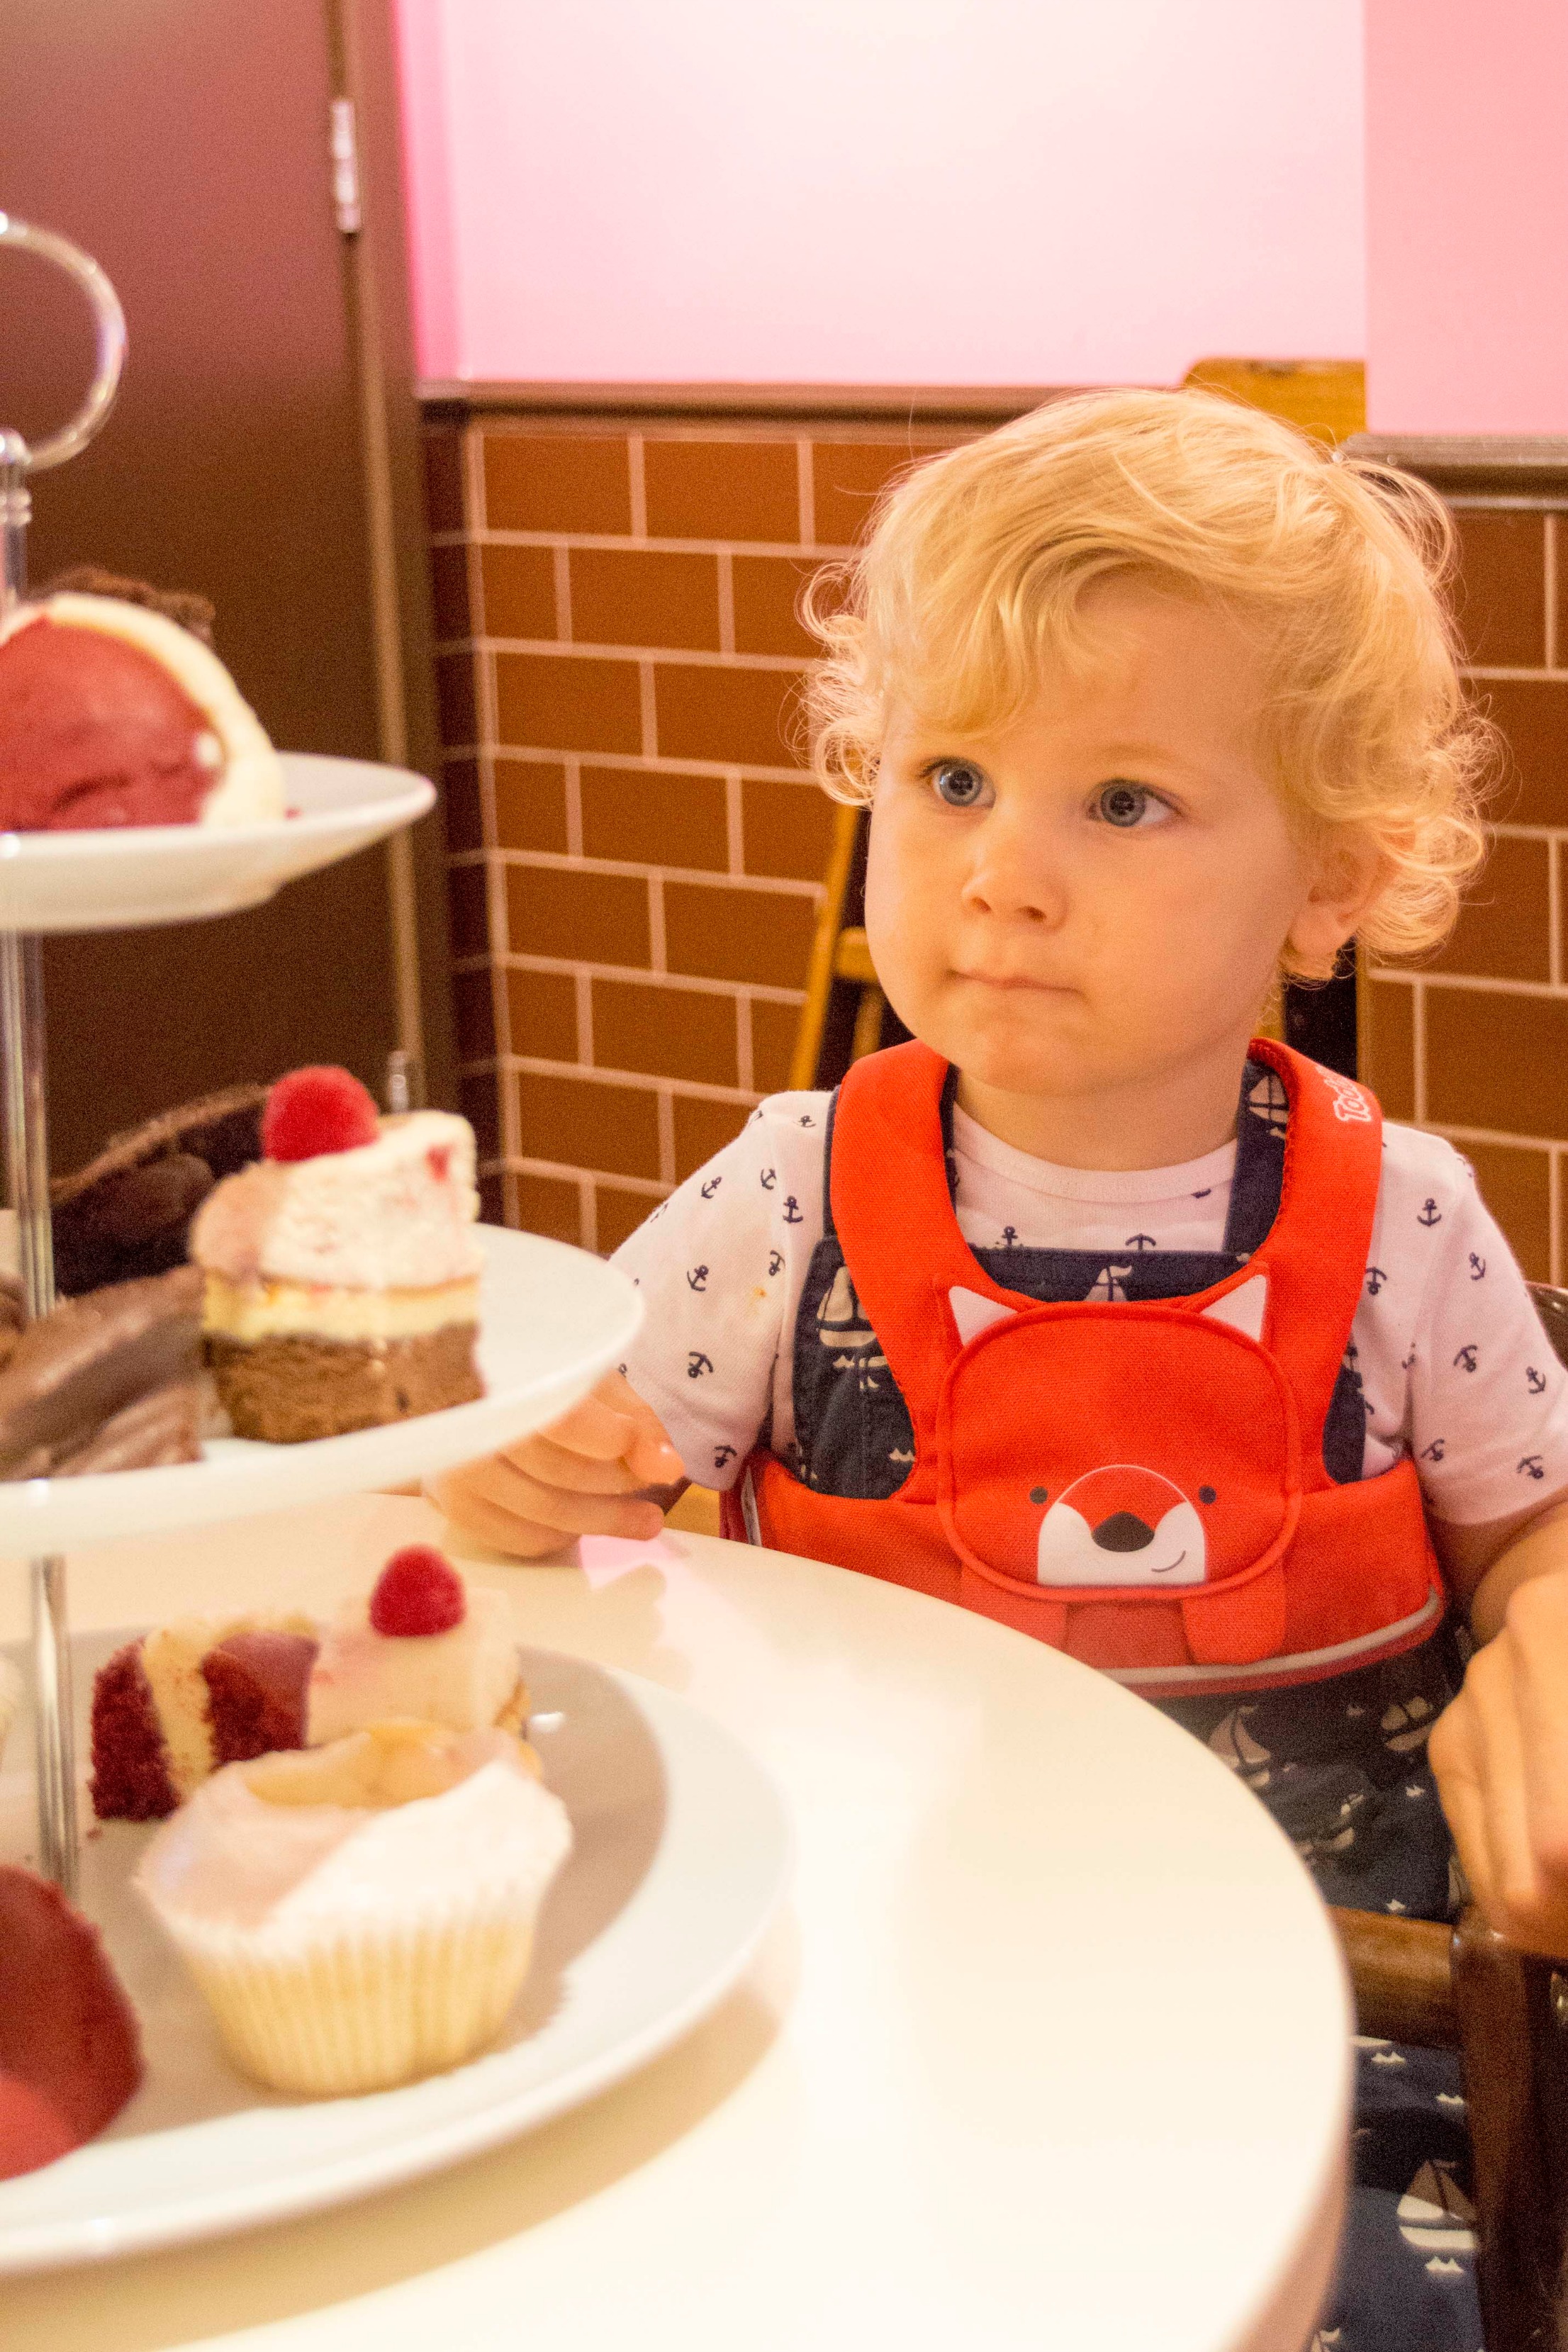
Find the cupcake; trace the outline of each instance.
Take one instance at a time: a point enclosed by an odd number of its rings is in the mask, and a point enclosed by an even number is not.
[[[525,1979],[540,1902],[573,1843],[564,1807],[541,1785],[534,1753],[504,1730],[455,1733],[429,1723],[388,1720],[317,1749],[274,1754],[220,1769],[153,1839],[135,1874],[137,1886],[176,1945],[212,2010],[228,2056],[245,2072],[276,2090],[323,2097],[379,2090],[459,2063],[494,2038]]]

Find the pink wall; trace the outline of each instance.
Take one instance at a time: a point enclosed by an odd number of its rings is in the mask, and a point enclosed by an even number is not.
[[[1568,14],[1555,0],[1367,0],[1368,395],[1370,425],[1386,433],[1564,434],[1568,427]]]
[[[1348,356],[1363,348],[1361,0],[401,0],[415,275],[422,368],[427,376],[507,379],[982,383],[1175,380],[1200,355]]]

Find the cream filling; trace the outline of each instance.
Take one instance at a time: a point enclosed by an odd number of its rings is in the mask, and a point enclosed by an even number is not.
[[[473,1279],[416,1288],[369,1289],[303,1285],[268,1279],[237,1286],[209,1269],[206,1275],[204,1328],[208,1333],[248,1344],[274,1337],[300,1336],[348,1343],[369,1343],[425,1336],[455,1325],[479,1322],[479,1285]]]

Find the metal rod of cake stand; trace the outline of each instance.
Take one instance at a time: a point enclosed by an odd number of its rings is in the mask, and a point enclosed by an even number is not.
[[[10,1200],[16,1215],[24,1307],[29,1321],[47,1313],[55,1303],[45,1087],[46,1057],[41,947],[37,937],[0,930],[0,1087]],[[85,295],[94,317],[97,368],[82,406],[65,426],[31,446],[15,430],[0,429],[0,619],[25,594],[30,475],[63,464],[84,449],[104,423],[114,403],[126,355],[126,322],[114,288],[97,263],[67,239],[0,211],[0,246],[15,247],[62,269]],[[30,1561],[38,1842],[41,1868],[70,1896],[77,1887],[77,1839],[73,1694],[63,1557],[47,1556]]]
[[[47,1313],[55,1302],[45,1098],[45,1037],[40,942],[37,937],[0,931],[0,1091],[3,1095],[9,1193],[17,1221],[20,1270],[25,1309],[29,1321]],[[75,1893],[77,1835],[72,1675],[66,1611],[66,1562],[60,1556],[45,1556],[30,1562],[38,1831],[41,1868],[68,1895]]]

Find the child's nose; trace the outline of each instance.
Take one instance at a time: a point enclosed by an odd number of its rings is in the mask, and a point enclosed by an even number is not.
[[[964,884],[964,901],[973,912],[1034,924],[1058,924],[1065,911],[1065,894],[1060,877],[1040,856],[1037,848],[1019,841],[1010,831],[978,847]]]

